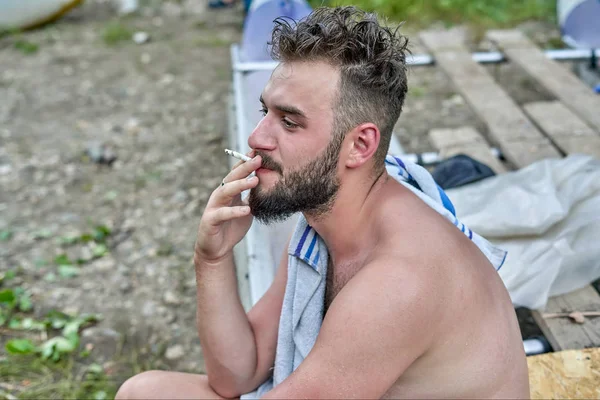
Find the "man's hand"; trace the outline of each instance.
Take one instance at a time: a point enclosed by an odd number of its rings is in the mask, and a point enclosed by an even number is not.
[[[241,240],[250,228],[252,221],[252,216],[247,201],[241,199],[241,193],[246,190],[254,188],[259,182],[256,176],[247,178],[251,173],[260,167],[262,160],[260,156],[256,156],[250,161],[237,163],[223,180],[223,184],[211,194],[199,225],[197,241],[195,247],[195,261],[201,260],[205,262],[218,262],[230,253],[235,245]]]

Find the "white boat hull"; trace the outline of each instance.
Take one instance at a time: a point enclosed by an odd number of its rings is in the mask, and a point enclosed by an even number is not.
[[[82,0],[0,0],[0,29],[25,29],[41,25],[59,18],[71,9],[84,1]]]

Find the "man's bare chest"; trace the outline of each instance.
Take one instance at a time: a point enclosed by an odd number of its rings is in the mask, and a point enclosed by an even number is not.
[[[336,296],[343,288],[356,274],[360,269],[361,266],[357,263],[340,265],[333,265],[331,259],[329,259],[326,279],[325,302],[325,312],[326,312]]]

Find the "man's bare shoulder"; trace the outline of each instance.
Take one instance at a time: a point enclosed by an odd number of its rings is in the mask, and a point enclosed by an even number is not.
[[[380,239],[375,256],[387,257],[386,263],[396,260],[403,261],[406,266],[413,268],[419,265],[425,267],[433,265],[442,265],[446,266],[450,263],[464,263],[466,259],[478,258],[478,250],[468,237],[449,220],[429,206],[409,190],[398,183],[393,181],[382,200],[379,207],[371,221],[379,235]]]

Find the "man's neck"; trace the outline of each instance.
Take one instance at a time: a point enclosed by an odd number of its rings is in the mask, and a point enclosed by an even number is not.
[[[324,215],[315,216],[305,213],[305,217],[310,226],[314,228],[319,235],[326,243],[330,257],[334,264],[356,261],[366,254],[366,250],[373,248],[370,244],[373,239],[372,225],[368,220],[373,214],[373,206],[377,203],[376,199],[380,196],[388,176],[385,170],[374,180],[369,182],[364,179],[356,179],[341,186],[331,209]]]

